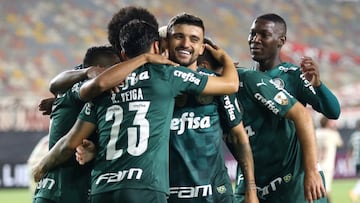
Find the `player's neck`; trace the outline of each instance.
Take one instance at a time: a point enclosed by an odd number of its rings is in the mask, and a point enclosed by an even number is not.
[[[192,70],[195,71],[197,71],[198,65],[197,67],[197,63],[194,63],[187,66],[187,67]]]
[[[277,66],[283,62],[278,58],[279,59],[271,60],[267,60],[255,62],[255,65],[256,69],[263,72],[268,71],[273,69]]]

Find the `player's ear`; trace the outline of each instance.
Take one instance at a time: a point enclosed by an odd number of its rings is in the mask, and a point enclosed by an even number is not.
[[[124,61],[128,60],[128,56],[127,58],[125,51],[123,49],[120,54],[121,54],[121,56]]]
[[[285,44],[286,40],[286,36],[284,35],[280,37],[279,40],[278,47],[281,47]]]
[[[203,43],[201,46],[199,54],[202,55],[204,52],[205,48],[205,44]]]
[[[152,45],[153,52],[156,54],[160,54],[160,49],[159,45],[160,47],[159,41],[154,41]]]
[[[208,61],[203,61],[199,63],[198,66],[205,67],[203,68],[210,69],[210,65]]]

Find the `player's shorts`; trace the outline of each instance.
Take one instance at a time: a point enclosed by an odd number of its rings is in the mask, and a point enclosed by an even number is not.
[[[283,183],[275,186],[276,190],[266,195],[262,196],[258,188],[258,195],[260,203],[282,203],[286,202],[297,203],[305,203],[309,202],[305,200],[304,193],[304,183],[303,185],[304,177],[304,173],[300,175],[295,179],[287,183],[283,182]],[[240,203],[246,202],[245,201],[245,196],[246,195],[237,193],[237,194],[233,195],[235,196],[235,202]],[[313,203],[327,203],[328,201],[326,197],[323,197],[323,198],[313,201]],[[325,181],[323,172],[321,170],[320,174],[322,178],[323,182],[323,185],[325,185]]]
[[[167,197],[165,193],[151,190],[135,189],[118,189],[120,190],[116,190],[108,192],[95,194],[90,196],[90,202],[93,203],[166,203],[167,201]]]
[[[37,185],[34,196],[34,202],[43,201],[42,199],[46,199],[50,201],[57,202],[85,202],[85,203],[89,201],[90,177],[90,170],[75,170],[71,167],[62,167],[48,173]]]
[[[209,186],[211,185],[211,194],[208,189],[204,186],[182,187],[178,187],[177,186],[178,190],[170,190],[171,194],[168,200],[168,203],[187,203],[191,202],[202,203],[233,203],[234,201],[233,191],[231,181],[228,175],[226,167],[224,170],[218,173],[211,183],[205,186]]]

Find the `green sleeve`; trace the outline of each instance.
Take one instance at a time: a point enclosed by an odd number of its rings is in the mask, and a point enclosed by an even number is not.
[[[319,99],[319,109],[314,109],[316,110],[323,113],[324,115],[325,116],[330,119],[338,119],[340,114],[340,105],[337,98],[336,97],[322,82],[321,85],[319,87],[315,88],[315,90]]]

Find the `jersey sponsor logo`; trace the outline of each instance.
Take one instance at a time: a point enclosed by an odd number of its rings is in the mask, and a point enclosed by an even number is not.
[[[277,68],[281,71],[286,72],[291,71],[295,71],[299,68],[296,67],[292,67],[294,66],[288,68],[283,66],[279,66],[281,67]]]
[[[235,107],[231,101],[229,96],[227,95],[226,95],[222,98],[224,98],[224,108],[226,109],[231,121],[235,120],[236,119],[235,112]]]
[[[184,133],[185,129],[200,129],[208,128],[211,126],[210,117],[210,116],[199,117],[195,117],[195,113],[193,112],[184,112],[181,116],[180,118],[173,118],[171,121],[170,129],[178,132],[176,133],[179,135],[180,135]]]
[[[306,79],[304,74],[301,74],[300,77],[301,81],[302,79],[304,83],[304,86],[310,90],[315,96],[316,94],[316,93],[313,86],[312,86],[310,82]]]
[[[37,189],[46,188],[49,190],[51,190],[55,184],[55,180],[50,178],[45,178],[41,179],[37,185],[36,189],[37,187]]]
[[[275,102],[281,105],[286,105],[290,102],[289,101],[287,97],[284,92],[280,92],[282,91],[279,92],[275,95],[274,100]]]
[[[268,195],[272,192],[274,192],[276,191],[278,186],[284,183],[285,183],[289,182],[292,178],[292,175],[290,174],[288,174],[283,177],[278,177],[273,180],[267,185],[263,187],[257,187],[258,198],[259,197],[261,199],[266,199],[266,195]]]
[[[150,76],[148,71],[144,71],[138,74],[138,75],[134,72],[132,73],[128,76],[127,77],[123,84],[120,85],[120,87],[122,90],[126,90],[130,87],[135,85],[140,81],[146,80],[150,79]]]
[[[260,101],[265,107],[275,114],[275,115],[279,113],[280,110],[277,108],[272,100],[267,100],[264,96],[259,93],[256,93],[254,96],[256,100]]]
[[[203,185],[191,187],[170,187],[170,195],[177,195],[178,198],[188,198],[201,197],[199,196],[204,197],[212,195],[212,188],[211,184],[207,184],[209,185]]]
[[[139,168],[131,168],[128,170],[119,171],[116,173],[106,173],[99,176],[96,181],[96,185],[100,184],[103,181],[105,181],[105,183],[120,182],[125,179],[132,180],[130,179],[134,179],[138,180],[141,179],[143,172],[143,170]]]
[[[197,85],[201,84],[200,83],[200,79],[196,77],[194,73],[188,72],[190,73],[183,72],[179,70],[175,70],[174,72],[174,76],[177,77],[178,77],[182,78],[184,82],[187,82],[188,81]]]
[[[267,195],[268,195],[272,192],[274,192],[276,191],[278,186],[284,183],[286,183],[290,182],[292,178],[292,174],[290,173],[282,177],[278,177],[274,179],[267,185],[263,187],[258,187],[257,185],[257,190],[258,196],[259,198],[265,200]],[[244,178],[243,174],[240,173],[237,178],[237,185],[241,184],[239,183],[245,184],[244,182]]]

